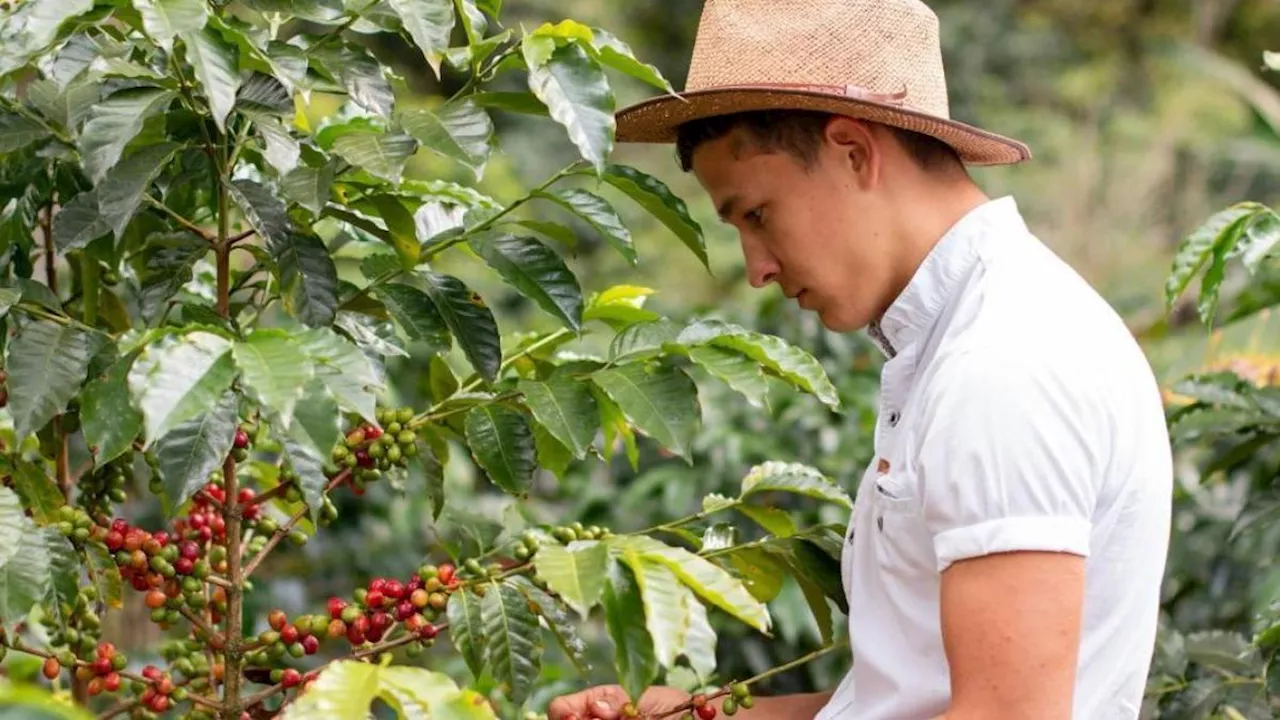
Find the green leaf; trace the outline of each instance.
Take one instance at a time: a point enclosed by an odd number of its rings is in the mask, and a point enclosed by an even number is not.
[[[288,233],[268,244],[268,249],[277,266],[286,311],[301,322],[311,327],[321,327],[329,325],[334,321],[338,299],[338,274],[333,259],[323,241],[314,234]]]
[[[19,150],[28,145],[44,139],[50,136],[49,132],[40,122],[15,113],[0,112],[0,153],[9,153]]]
[[[690,444],[701,421],[696,386],[682,371],[666,366],[647,366],[640,363],[594,372],[591,377],[627,415],[637,428],[691,463]]]
[[[42,320],[23,325],[7,345],[8,359],[6,366],[8,377],[6,384],[9,396],[8,407],[12,415],[18,442],[41,429],[75,397],[85,379],[90,361],[105,344],[105,336],[73,326]]]
[[[523,495],[531,485],[536,464],[532,432],[525,414],[501,405],[488,404],[475,407],[466,414],[465,425],[467,442],[475,459],[494,484],[513,495]]]
[[[517,589],[507,584],[493,583],[483,598],[481,612],[485,634],[487,658],[495,679],[503,686],[512,703],[523,704],[538,677],[542,653],[540,626],[527,601]]]
[[[750,505],[737,505],[735,509],[775,536],[784,538],[794,535],[796,531],[796,526],[794,521],[788,513],[781,509],[770,507],[762,507]]]
[[[1262,669],[1256,649],[1251,647],[1246,637],[1237,633],[1218,630],[1207,630],[1186,634],[1186,654],[1189,662],[1239,675],[1253,675]]]
[[[197,330],[182,336],[166,336],[146,348],[128,371],[128,385],[136,406],[145,418],[146,444],[150,446],[163,438],[173,429],[207,412],[216,400],[223,396],[235,377],[236,369],[230,352],[232,343],[221,336]]]
[[[315,392],[317,396],[309,405],[306,394],[298,408],[298,413],[283,439],[284,454],[293,472],[298,475],[301,492],[310,512],[312,522],[316,521],[323,504],[323,494],[329,480],[325,472],[325,461],[340,434],[337,428],[337,404],[331,403],[332,397],[324,397],[326,390],[321,388]],[[330,423],[332,427],[333,442],[329,442]],[[312,380],[308,387],[313,388],[319,380]]]
[[[621,360],[632,361],[656,357],[673,345],[681,329],[676,323],[665,317],[657,320],[635,323],[618,333],[610,344],[609,353],[610,361],[615,363]]]
[[[367,357],[352,343],[331,330],[326,328],[310,330],[298,336],[298,342],[313,361],[316,374],[335,397],[343,410],[356,412],[370,422],[375,421],[376,397],[383,389],[384,384]]]
[[[768,608],[751,596],[741,582],[717,565],[682,548],[672,547],[645,536],[617,536],[609,539],[610,544],[624,550],[624,554],[631,552],[638,553],[646,559],[664,564],[701,597],[759,631],[767,634],[771,624]]]
[[[424,342],[428,347],[428,353],[433,355],[446,352],[450,349],[452,342],[448,327],[440,313],[429,297],[422,291],[412,286],[399,283],[392,283],[375,287],[375,292],[384,303],[392,315],[412,340]]]
[[[197,31],[180,33],[186,49],[186,57],[193,67],[195,76],[202,86],[215,124],[220,132],[226,133],[226,119],[235,105],[238,91],[241,83],[236,52],[221,36],[210,27]]]
[[[622,219],[608,202],[599,196],[578,188],[562,188],[549,193],[541,192],[538,196],[558,203],[588,223],[612,245],[632,264],[637,263],[637,256],[630,231],[623,223]]]
[[[475,293],[460,280],[452,276],[427,271],[424,275],[427,282],[426,291],[468,359],[485,380],[492,382],[496,379],[502,360],[501,340],[495,319],[482,297]]]
[[[1235,250],[1242,256],[1242,263],[1248,272],[1256,274],[1263,260],[1274,255],[1280,247],[1280,215],[1273,211],[1267,210],[1255,214],[1245,228],[1245,236]]]
[[[533,606],[534,612],[544,619],[549,630],[579,672],[586,676],[590,669],[586,657],[586,645],[578,634],[575,621],[565,605],[549,594],[538,587],[527,576],[517,575],[507,579],[508,583],[520,591]],[[603,571],[600,579],[603,587]]]
[[[99,212],[98,190],[92,189],[79,193],[60,209],[54,218],[53,233],[56,246],[61,253],[85,247],[91,242],[112,230]]]
[[[483,669],[484,661],[484,649],[487,644],[484,625],[481,619],[481,598],[470,589],[462,589],[450,595],[447,610],[450,634],[455,648],[464,659],[473,675],[479,678]]]
[[[668,566],[652,558],[648,558],[633,550],[624,550],[621,556],[634,573],[644,607],[645,624],[652,641],[655,658],[663,667],[672,668],[686,643],[690,621],[687,603],[688,596],[683,593],[678,577]]]
[[[687,587],[681,586],[682,601],[688,611],[688,625],[683,652],[693,670],[704,680],[709,679],[715,671],[717,663],[716,653],[717,635],[708,618],[707,609],[693,594]]]
[[[27,519],[19,495],[6,486],[0,485],[0,566],[7,564],[12,557],[18,552],[22,535]]]
[[[63,615],[62,607],[74,608],[79,592],[81,569],[80,557],[71,542],[54,527],[44,527],[39,530],[44,535],[43,543],[48,553],[50,579],[49,594],[45,602],[45,607],[54,611],[64,628],[71,618]]]
[[[741,487],[741,497],[745,498],[764,492],[782,492],[804,495],[839,505],[847,509],[852,509],[852,502],[846,492],[814,468],[800,464],[769,461],[755,467],[744,477]]]
[[[566,546],[548,543],[540,547],[534,558],[535,569],[542,580],[585,620],[603,592],[609,558],[607,546],[596,541],[575,541]]]
[[[0,317],[7,315],[12,306],[18,303],[22,297],[21,291],[11,288],[0,288]]]
[[[603,65],[628,75],[671,94],[675,92],[670,84],[656,67],[638,60],[629,46],[612,34],[598,27],[592,27],[591,47],[593,56]]]
[[[512,286],[534,301],[546,312],[556,317],[573,330],[579,330],[582,322],[583,300],[579,283],[562,259],[552,250],[536,240],[502,233],[483,233],[469,238],[470,246]]]
[[[143,196],[178,148],[178,144],[165,142],[140,148],[126,157],[111,169],[97,189],[98,201],[100,212],[100,221],[113,231],[117,240],[123,237],[127,225],[133,217],[142,201]]]
[[[339,46],[325,46],[313,45],[308,54],[331,76],[337,78],[347,92],[352,101],[372,113],[384,119],[391,119],[395,101],[393,90],[385,75],[383,65],[364,48],[349,45]]]
[[[450,36],[455,23],[454,9],[452,0],[388,0],[388,4],[404,24],[404,26],[436,75],[440,77],[440,67],[443,55],[450,45]]]
[[[613,148],[616,126],[614,118],[615,102],[613,93],[599,64],[577,43],[569,43],[557,48],[545,65],[529,68],[528,80],[530,89],[541,102],[546,105],[552,118],[564,127],[583,159],[589,161],[601,174]]]
[[[549,116],[549,109],[537,96],[530,92],[483,91],[468,97],[479,106],[511,112],[540,116]]]
[[[390,242],[400,259],[402,268],[409,271],[417,265],[420,257],[421,247],[417,234],[417,226],[414,217],[399,198],[393,195],[380,193],[371,196],[367,199],[381,218],[390,234]]]
[[[173,38],[180,33],[196,32],[204,29],[208,18],[208,10],[206,0],[132,0],[133,6],[140,12],[146,33],[165,51],[171,51]]]
[[[774,374],[796,387],[815,396],[833,410],[840,410],[840,402],[838,394],[819,362],[810,354],[774,336],[749,331],[738,326],[715,321],[699,321],[689,325],[681,334],[677,342],[690,348],[710,343],[717,346],[733,349],[755,360]]]
[[[141,130],[145,121],[168,106],[176,95],[171,91],[152,88],[137,88],[118,91],[94,106],[80,136],[80,148],[86,173],[95,184],[100,183],[109,171],[119,160],[126,146]]]
[[[740,575],[745,586],[754,598],[763,603],[772,602],[779,594],[788,571],[787,566],[772,555],[759,548],[746,547],[735,550],[727,554],[728,559]]]
[[[281,122],[274,118],[262,113],[244,111],[245,116],[254,122],[254,128],[264,145],[263,156],[282,178],[297,168],[301,154],[301,147]]]
[[[291,89],[282,81],[270,75],[254,71],[242,84],[237,93],[236,103],[238,108],[257,124],[267,120],[275,121],[281,132],[287,132],[279,123],[279,118],[292,115],[295,110]],[[233,30],[231,34],[243,38],[244,34]]]
[[[210,251],[209,243],[185,231],[149,236],[145,270],[141,279],[142,288],[140,302],[143,318],[150,322],[160,315],[165,305],[179,290],[186,283],[192,279],[192,269],[195,263]]]
[[[209,475],[220,468],[231,449],[238,423],[238,396],[232,391],[227,391],[210,410],[175,427],[156,442],[154,451],[164,483],[167,513],[173,513],[209,481]]]
[[[32,0],[18,9],[17,16],[20,20],[26,10],[26,23],[21,33],[25,36],[25,51],[32,52],[43,49],[57,38],[59,29],[69,20],[90,11],[94,4],[88,0]],[[5,32],[0,37],[9,34]]]
[[[432,509],[431,514],[433,522],[438,520],[445,504],[444,481],[444,466],[430,443],[419,441],[419,457],[423,467],[426,495]]]
[[[656,679],[659,669],[655,655],[653,641],[647,629],[645,617],[645,608],[639,587],[631,571],[618,562],[611,561],[602,600],[605,611],[606,627],[615,648],[614,662],[618,680],[630,697],[640,697],[642,692]]]
[[[245,341],[237,343],[232,347],[232,354],[243,375],[242,379],[246,388],[258,402],[277,411],[286,427],[291,423],[295,406],[308,382],[315,374],[314,364],[297,340],[289,332],[278,329],[259,329],[252,332]]]
[[[427,149],[444,157],[459,162],[472,170],[473,176],[477,181],[481,178],[492,148],[491,143],[494,132],[494,126],[487,112],[469,98],[447,103],[435,111],[415,109],[402,112],[400,119],[402,126]]]
[[[90,379],[82,396],[81,413],[84,438],[98,468],[117,458],[130,448],[143,429],[144,417],[131,403],[127,378],[135,356],[131,355],[116,360],[101,376]]]
[[[603,447],[606,461],[611,462],[615,451],[617,439],[621,439],[633,470],[638,469],[638,449],[634,434],[621,408],[609,397],[607,393],[593,383],[590,388],[600,410],[600,417],[603,434]]]
[[[556,375],[546,381],[520,380],[518,387],[535,419],[579,459],[584,458],[594,439],[599,423],[599,413],[596,402],[587,385],[563,375]]]
[[[123,606],[123,581],[117,565],[105,546],[94,543],[86,546],[86,567],[91,582],[98,592],[98,596],[108,607],[118,609]]]
[[[612,164],[607,167],[603,179],[630,197],[671,230],[683,244],[691,250],[709,270],[709,264],[702,227],[692,217],[685,203],[658,179],[626,165]]]
[[[311,379],[306,385],[296,407],[290,437],[306,444],[324,464],[322,459],[327,458],[341,437],[339,406],[336,399],[321,379],[317,377]],[[319,493],[314,498],[317,502],[313,510],[319,510]],[[321,486],[326,480],[321,472]],[[310,505],[313,498],[307,498]]]
[[[1213,215],[1182,241],[1175,254],[1171,272],[1166,281],[1165,290],[1166,305],[1170,307],[1185,290],[1193,278],[1210,258],[1223,233],[1229,231],[1238,222],[1257,211],[1261,206],[1256,203],[1245,202],[1234,205]]]
[[[310,686],[305,694],[290,704],[282,716],[282,720],[303,720],[322,717],[337,720],[363,720],[370,716],[370,706],[381,691],[379,675],[390,668],[357,661],[341,660],[326,666]]]
[[[290,225],[285,206],[278,196],[262,184],[246,179],[237,179],[227,185],[227,190],[256,232],[267,242],[279,241],[287,235],[290,229]]]
[[[758,363],[740,352],[712,345],[706,345],[690,348],[688,352],[690,358],[699,366],[726,383],[736,391],[745,396],[752,406],[762,409],[768,408],[768,385]]]
[[[334,326],[344,331],[362,349],[386,356],[408,357],[409,353],[403,347],[391,321],[383,322],[364,314],[341,310],[336,314]]]
[[[15,463],[11,475],[14,487],[35,519],[42,524],[48,524],[57,520],[56,516],[58,509],[67,503],[57,484],[40,465],[20,461]]]
[[[281,188],[285,196],[301,205],[315,214],[319,214],[327,203],[336,168],[334,163],[330,162],[318,168],[301,165],[295,168],[281,179]]]
[[[348,162],[392,183],[400,182],[405,164],[417,149],[417,140],[405,134],[377,134],[365,132],[353,132],[338,137],[334,142],[333,151]]]
[[[13,493],[5,487],[0,489],[0,527],[10,532],[16,531],[16,537],[12,545],[13,552],[0,563],[0,619],[5,627],[11,630],[22,621],[35,605],[45,599],[50,590],[50,559],[45,536],[34,522],[21,514],[20,507],[16,517],[8,510],[9,504],[7,497]]]

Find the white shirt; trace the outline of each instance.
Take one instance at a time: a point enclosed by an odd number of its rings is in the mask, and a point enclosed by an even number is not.
[[[949,706],[950,684],[940,625],[940,575],[952,562],[996,552],[1026,550],[1065,552],[1087,557],[1082,635],[1074,696],[1074,719],[1137,718],[1154,646],[1160,589],[1169,538],[1172,486],[1171,453],[1159,388],[1145,356],[1117,314],[1082,278],[1030,233],[1011,197],[983,203],[950,229],[870,334],[889,358],[883,368],[874,457],[859,486],[843,554],[843,580],[850,607],[849,622],[853,667],[817,720],[921,720],[941,715]]]

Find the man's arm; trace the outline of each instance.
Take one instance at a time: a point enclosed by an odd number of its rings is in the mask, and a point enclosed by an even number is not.
[[[760,720],[767,718],[771,720],[812,720],[830,700],[834,691],[828,691],[820,693],[799,694],[771,697],[753,697],[754,705],[750,710],[739,709],[735,719]],[[721,709],[723,699],[717,699],[712,704]]]
[[[1043,720],[1071,720],[1084,590],[1085,559],[1077,554],[1043,552],[1007,552],[958,561],[943,571],[940,594],[943,641],[950,670],[951,704],[946,714],[937,720],[957,720],[1034,717]]]
[[[577,693],[555,699],[549,706],[549,720],[617,720],[623,717],[621,710],[629,698],[621,687],[614,685],[592,687]],[[812,720],[829,700],[834,691],[818,693],[754,698],[754,705],[750,710],[740,709],[735,717],[747,720]],[[672,713],[671,709],[687,703],[690,696],[684,692],[670,687],[650,687],[645,692],[636,708],[643,715]],[[719,711],[723,704],[723,697],[709,702]]]

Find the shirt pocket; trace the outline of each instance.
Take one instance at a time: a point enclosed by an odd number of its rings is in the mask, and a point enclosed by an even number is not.
[[[886,473],[877,476],[874,481],[874,529],[877,558],[881,568],[886,573],[897,576],[915,575],[936,570],[932,541],[923,522],[922,507],[914,484],[898,474]]]

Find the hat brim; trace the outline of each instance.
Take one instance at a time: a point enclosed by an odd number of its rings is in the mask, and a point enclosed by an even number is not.
[[[745,86],[736,86],[683,92],[678,95],[663,95],[634,104],[616,112],[616,140],[625,143],[675,143],[678,125],[694,120],[746,111],[778,109],[816,110],[868,120],[919,132],[939,139],[955,149],[964,163],[975,165],[997,165],[1018,163],[1032,158],[1030,150],[1024,143],[960,122],[877,102],[816,91]]]

